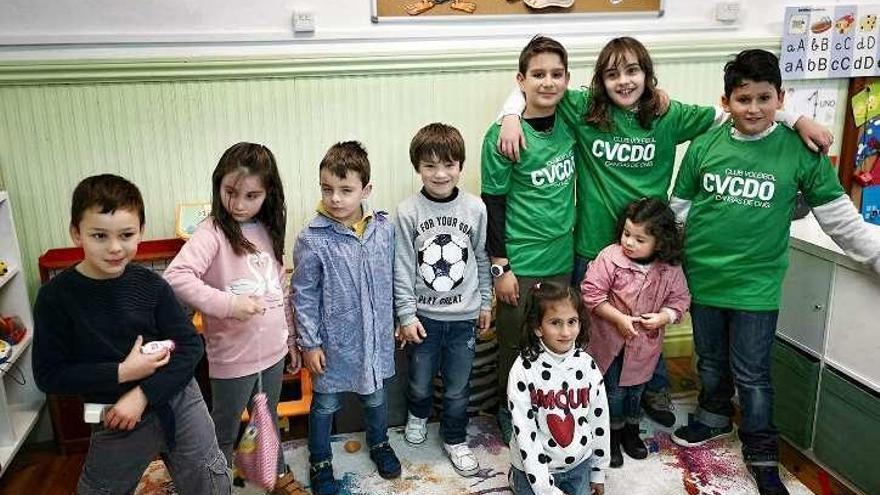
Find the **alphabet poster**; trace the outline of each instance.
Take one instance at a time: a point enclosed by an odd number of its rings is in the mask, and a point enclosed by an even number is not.
[[[786,9],[780,60],[781,77],[786,80],[801,79],[843,78],[880,75],[880,42],[880,26],[877,21],[880,16],[880,4],[862,4],[858,5],[838,5],[823,7],[790,7]]]

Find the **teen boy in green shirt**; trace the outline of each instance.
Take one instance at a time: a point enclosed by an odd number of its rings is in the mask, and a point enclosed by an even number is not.
[[[853,259],[867,263],[880,273],[880,231],[865,224],[842,189],[827,158],[808,151],[795,133],[774,123],[774,114],[782,106],[783,94],[777,56],[762,50],[745,50],[725,66],[723,106],[733,121],[712,130],[692,143],[683,161],[670,203],[681,220],[686,220],[685,270],[692,295],[692,316],[695,348],[702,387],[698,407],[691,422],[673,432],[673,441],[688,448],[732,433],[734,384],[739,394],[743,417],[739,430],[744,458],[762,494],[788,494],[778,475],[778,433],[772,422],[773,391],[770,379],[770,357],[776,326],[782,281],[788,264],[789,226],[798,190],[802,191],[820,225]]]
[[[493,123],[485,135],[481,159],[482,196],[487,206],[488,218],[487,249],[492,261],[491,271],[498,304],[496,324],[499,344],[498,395],[500,399],[498,419],[504,442],[508,444],[511,434],[511,420],[506,399],[508,373],[518,353],[524,315],[520,304],[534,284],[546,280],[568,285],[573,263],[574,192],[575,174],[574,150],[575,140],[567,126],[556,117],[556,105],[562,97],[569,82],[566,51],[562,45],[550,38],[535,36],[521,52],[517,80],[526,98],[526,108],[523,114],[522,129],[529,146],[516,164],[497,151],[496,143],[500,126]]]

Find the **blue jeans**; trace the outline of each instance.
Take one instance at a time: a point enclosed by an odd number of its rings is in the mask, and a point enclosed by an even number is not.
[[[589,457],[568,471],[560,472],[551,475],[554,481],[554,485],[568,495],[587,495],[591,492],[589,488],[590,476]],[[512,466],[509,475],[509,483],[515,495],[534,495],[531,485],[528,480],[525,472]]]
[[[341,393],[324,393],[314,392],[309,417],[309,423],[308,444],[310,453],[309,462],[313,464],[333,459],[330,443],[333,415],[340,408],[339,399]],[[366,440],[369,447],[388,441],[387,432],[387,411],[385,389],[383,388],[370,394],[364,395],[357,394],[364,409],[366,436]]]
[[[621,429],[625,423],[639,424],[641,407],[640,403],[642,394],[645,388],[645,384],[630,386],[619,386],[622,369],[624,352],[622,351],[612,362],[604,375],[610,418],[610,425],[612,429]]]
[[[661,353],[651,378],[649,382],[645,385],[645,389],[650,392],[658,393],[667,391],[669,386],[668,374],[664,357]]]
[[[453,445],[466,441],[466,429],[468,421],[467,410],[470,395],[469,382],[475,351],[475,320],[453,321],[441,321],[423,317],[418,317],[428,336],[419,344],[410,344],[406,347],[409,366],[408,406],[411,414],[419,418],[427,418],[431,415],[433,402],[433,379],[440,369],[443,385],[443,408],[441,420],[441,433],[445,443]]]
[[[691,308],[695,349],[698,356],[698,369],[702,387],[699,396],[699,405],[695,415],[697,420],[710,427],[725,427],[730,425],[734,410],[731,400],[734,394],[734,385],[738,391],[742,410],[742,421],[739,430],[744,459],[748,463],[775,462],[778,458],[778,432],[772,421],[773,390],[771,382],[771,351],[775,336],[778,311],[741,311],[701,305],[694,303]]]
[[[571,286],[579,292],[581,284],[585,275],[586,270],[589,264],[593,260],[575,254],[573,270],[571,276]]]

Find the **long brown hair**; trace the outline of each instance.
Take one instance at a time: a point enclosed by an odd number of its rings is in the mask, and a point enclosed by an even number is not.
[[[623,60],[627,53],[633,54],[645,75],[644,91],[638,102],[637,119],[643,129],[650,129],[656,114],[659,103],[656,92],[657,79],[655,74],[652,60],[647,50],[642,43],[632,37],[618,37],[608,42],[599,53],[595,66],[590,88],[591,103],[584,118],[585,123],[592,125],[604,131],[610,131],[613,127],[611,108],[614,104],[607,93],[604,83],[604,72],[609,67],[615,67]]]
[[[212,175],[212,214],[214,225],[222,230],[237,255],[256,252],[256,248],[243,234],[239,224],[228,211],[223,203],[220,189],[223,178],[230,173],[239,173],[243,175],[253,175],[259,177],[266,192],[266,196],[261,208],[254,218],[260,221],[266,229],[272,242],[274,257],[283,264],[284,241],[286,228],[286,206],[282,183],[274,156],[268,148],[260,144],[240,142],[227,149],[220,159]]]

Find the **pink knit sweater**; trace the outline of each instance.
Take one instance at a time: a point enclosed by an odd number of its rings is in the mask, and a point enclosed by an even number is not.
[[[199,225],[194,234],[164,272],[164,277],[184,303],[202,312],[210,377],[224,379],[241,377],[261,371],[278,362],[287,353],[288,327],[285,312],[286,300],[283,289],[284,268],[274,257],[271,240],[262,224],[255,222],[241,224],[243,234],[257,248],[257,252],[237,256],[223,233],[209,218]],[[265,314],[256,314],[245,322],[232,318],[234,295],[257,295],[266,309]]]

